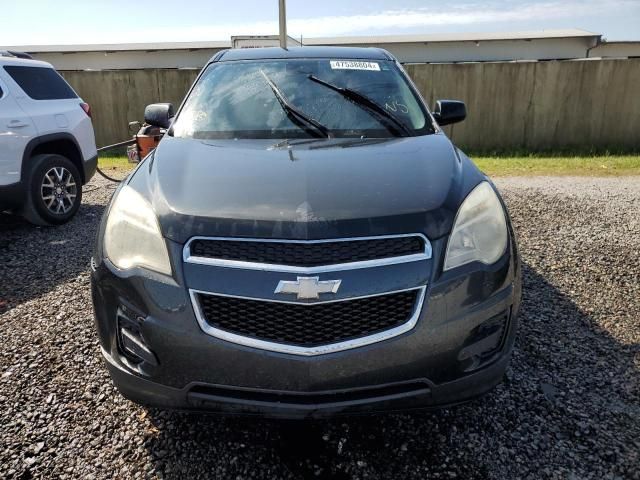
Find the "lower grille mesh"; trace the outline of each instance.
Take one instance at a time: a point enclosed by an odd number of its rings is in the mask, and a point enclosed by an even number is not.
[[[359,299],[311,305],[304,305],[233,298],[213,295],[198,294],[198,300],[205,320],[210,326],[239,335],[274,342],[306,347],[325,345],[370,335],[402,325],[410,319],[414,311],[418,297],[418,290],[408,291]]]

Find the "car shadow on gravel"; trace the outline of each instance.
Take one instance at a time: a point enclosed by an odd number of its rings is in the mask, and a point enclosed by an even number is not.
[[[480,459],[472,459],[464,465],[449,465],[451,432],[458,420],[454,408],[444,412],[424,412],[343,417],[327,420],[290,421],[153,411],[149,412],[151,421],[157,429],[157,435],[145,444],[153,461],[154,472],[161,472],[165,479],[200,478],[254,478],[269,479],[292,478],[313,478],[339,480],[355,478],[422,478],[417,471],[455,471],[468,474],[467,478],[488,478],[487,469]]]
[[[97,204],[83,204],[74,219],[65,225],[57,227],[40,227],[29,224],[22,217],[0,212],[0,314],[21,303],[41,296],[85,272],[89,271],[90,259],[97,227],[105,207]]]
[[[633,471],[638,461],[638,446],[633,447],[639,430],[637,374],[633,356],[640,353],[636,345],[623,345],[602,329],[565,294],[528,266],[524,265],[524,294],[517,345],[505,381],[489,394],[468,404],[439,411],[338,418],[326,421],[292,422],[185,414],[153,410],[148,411],[155,434],[147,438],[145,444],[155,472],[162,472],[164,478],[314,478],[335,479],[358,478],[513,478],[517,476],[539,478],[557,475],[562,478],[610,473],[623,477]]]

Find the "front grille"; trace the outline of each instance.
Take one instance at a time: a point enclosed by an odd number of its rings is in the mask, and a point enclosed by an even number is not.
[[[414,236],[374,238],[370,239],[320,242],[251,241],[208,239],[195,239],[190,245],[190,254],[195,257],[301,267],[314,267],[344,263],[357,262],[425,253],[425,243],[422,237],[415,235]]]
[[[418,299],[418,290],[408,291],[358,299],[306,305],[243,299],[203,294],[197,294],[204,320],[212,327],[239,335],[267,341],[305,347],[311,347],[336,343],[369,335],[403,325],[411,319]]]

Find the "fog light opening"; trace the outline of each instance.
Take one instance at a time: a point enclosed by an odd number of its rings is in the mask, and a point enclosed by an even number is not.
[[[117,317],[117,336],[118,348],[122,356],[135,367],[144,363],[153,366],[158,366],[158,360],[144,340],[141,333],[140,326],[144,320],[142,317],[133,315],[131,309],[122,305],[118,310]]]
[[[494,316],[482,323],[473,330],[465,343],[465,347],[458,353],[458,360],[462,363],[464,371],[475,370],[490,361],[503,348],[508,330],[509,316],[509,311],[505,311],[498,315]]]

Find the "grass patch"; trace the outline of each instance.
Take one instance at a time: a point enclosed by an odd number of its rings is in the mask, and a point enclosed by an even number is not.
[[[491,176],[613,176],[640,175],[640,155],[604,155],[582,156],[546,156],[530,155],[528,156],[475,156],[471,157],[482,171]]]
[[[128,162],[128,158],[125,156],[100,156],[98,162],[98,167],[103,170],[114,170],[123,171],[130,170],[136,165]]]
[[[491,176],[617,176],[640,175],[640,155],[591,155],[579,156],[531,155],[509,156],[471,155],[471,157],[481,170]],[[111,171],[126,172],[133,168],[134,164],[128,163],[127,156],[100,156],[99,161],[99,167],[107,172]]]

